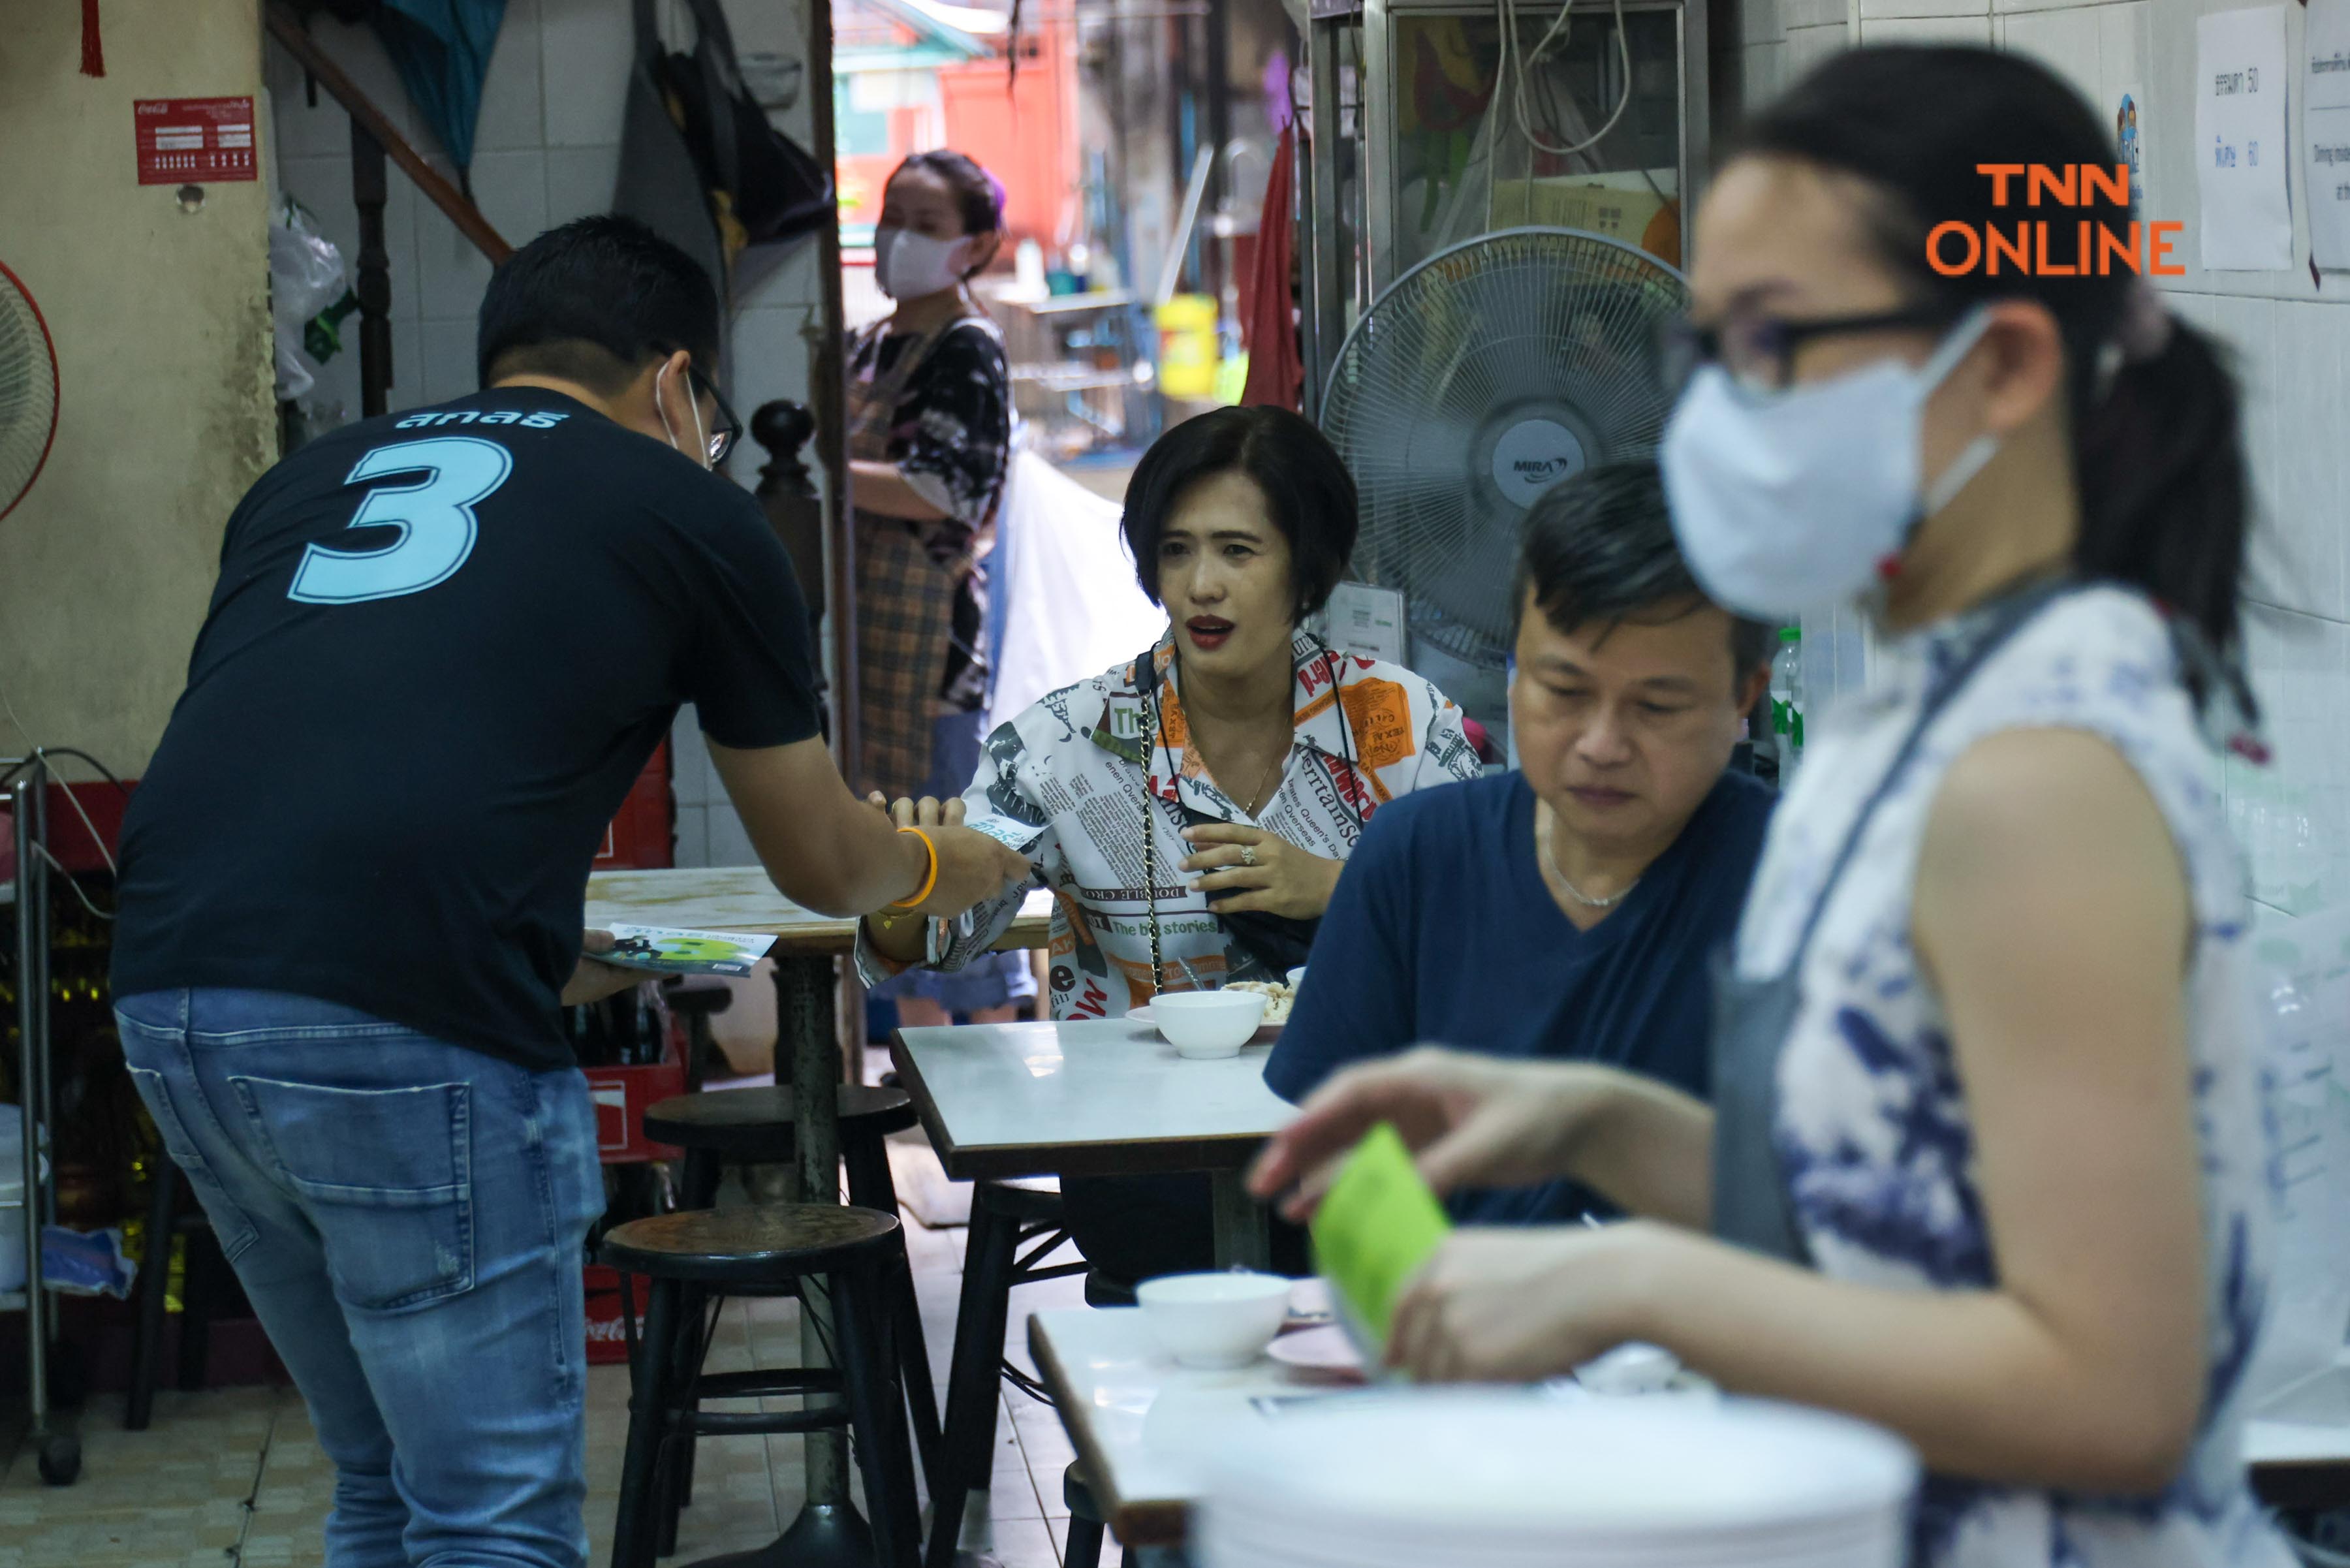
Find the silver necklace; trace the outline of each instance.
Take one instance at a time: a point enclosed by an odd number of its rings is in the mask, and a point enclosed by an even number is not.
[[[1538,846],[1543,868],[1573,900],[1586,908],[1605,909],[1619,904],[1639,885],[1640,878],[1637,877],[1616,895],[1606,898],[1595,898],[1581,891],[1566,876],[1556,861],[1554,848],[1555,837],[1552,819],[1544,818]]]

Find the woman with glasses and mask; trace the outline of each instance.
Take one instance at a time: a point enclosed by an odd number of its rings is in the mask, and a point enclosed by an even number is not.
[[[1003,338],[969,288],[1000,250],[1004,192],[993,175],[964,154],[939,150],[908,157],[888,181],[875,240],[877,285],[897,303],[889,317],[853,333],[846,348],[851,493],[856,539],[861,787],[888,798],[957,794],[977,767],[986,687],[979,558],[991,533],[1011,457],[1011,393]],[[879,991],[908,1025],[940,1025],[959,1012],[981,1021],[1007,1021],[1037,990],[1024,954],[991,954],[956,976],[916,972]]]
[[[1573,1176],[1641,1218],[1602,1229],[1456,1233],[1406,1290],[1389,1354],[1425,1378],[1517,1380],[1561,1373],[1626,1340],[1659,1344],[1727,1389],[1851,1411],[1902,1433],[1929,1466],[1909,1560],[1929,1568],[2282,1568],[2291,1560],[2247,1489],[2238,1438],[2270,1263],[2270,1147],[2262,1116],[2241,870],[2215,787],[2220,746],[2260,756],[2235,657],[2248,498],[2237,389],[2217,350],[2136,276],[1940,271],[1929,258],[1938,225],[2013,225],[1983,164],[2112,171],[2113,146],[2093,109],[2047,68],[2014,55],[1946,47],[1858,49],[1823,65],[1748,127],[1698,215],[1692,373],[1668,428],[1661,462],[1683,554],[1717,601],[1773,618],[1859,606],[1884,639],[1875,686],[1814,732],[1810,759],[1774,817],[1718,1003],[1713,1106],[1601,1066],[1507,1064],[1435,1053],[1336,1079],[1270,1150],[1255,1185],[1308,1209],[1331,1161],[1378,1119],[1403,1128],[1439,1188]],[[2103,196],[2064,218],[2129,236],[2128,202]]]

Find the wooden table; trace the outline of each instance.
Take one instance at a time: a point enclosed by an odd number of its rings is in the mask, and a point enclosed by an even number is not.
[[[806,1086],[838,1083],[843,1075],[837,1009],[836,960],[854,950],[858,920],[817,914],[794,903],[775,888],[764,867],[755,867],[615,871],[590,877],[584,921],[589,929],[622,923],[774,935],[778,1010],[776,1080]],[[857,1537],[838,1527],[849,1509],[845,1435],[835,1431],[810,1433],[805,1438],[806,1509],[775,1551],[783,1559],[811,1563],[853,1558]],[[838,1201],[839,1150],[837,1100],[830,1092],[795,1095],[798,1189],[804,1201]],[[815,1281],[802,1287],[802,1365],[827,1366],[827,1303]],[[1046,946],[1053,895],[1032,893],[998,947],[1006,950]]]
[[[1267,1137],[1292,1119],[1295,1110],[1264,1085],[1261,1074],[1269,1047],[1251,1046],[1232,1059],[1184,1060],[1149,1026],[1120,1022],[1016,1023],[900,1031],[892,1045],[893,1061],[949,1176],[962,1179],[1208,1172],[1214,1193],[1215,1266],[1268,1268],[1270,1251],[1266,1213],[1242,1187],[1242,1172]]]
[[[1028,1333],[1030,1351],[1083,1463],[1092,1495],[1111,1532],[1126,1547],[1177,1546],[1185,1541],[1190,1507],[1205,1488],[1201,1459],[1268,1418],[1253,1401],[1265,1397],[1316,1397],[1347,1393],[1353,1386],[1263,1357],[1244,1368],[1214,1372],[1182,1366],[1159,1349],[1139,1308],[1050,1310],[1031,1316]]]

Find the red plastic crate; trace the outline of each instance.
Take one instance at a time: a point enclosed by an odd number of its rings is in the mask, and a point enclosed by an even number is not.
[[[586,1306],[586,1361],[590,1365],[624,1364],[628,1358],[619,1271],[601,1265],[588,1265],[585,1270]]]
[[[673,866],[673,810],[667,741],[659,745],[607,832],[606,840],[592,862],[595,870],[666,868]]]
[[[642,1128],[643,1116],[650,1105],[685,1094],[685,1066],[673,1033],[662,1062],[653,1064],[583,1069],[597,1112],[598,1158],[605,1164],[638,1163],[676,1158],[678,1149],[646,1140]]]

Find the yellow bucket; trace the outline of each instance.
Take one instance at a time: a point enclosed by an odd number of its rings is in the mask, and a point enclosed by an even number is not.
[[[1155,321],[1159,332],[1159,381],[1163,393],[1172,398],[1205,400],[1215,394],[1220,356],[1217,302],[1201,295],[1175,296],[1155,311]]]

